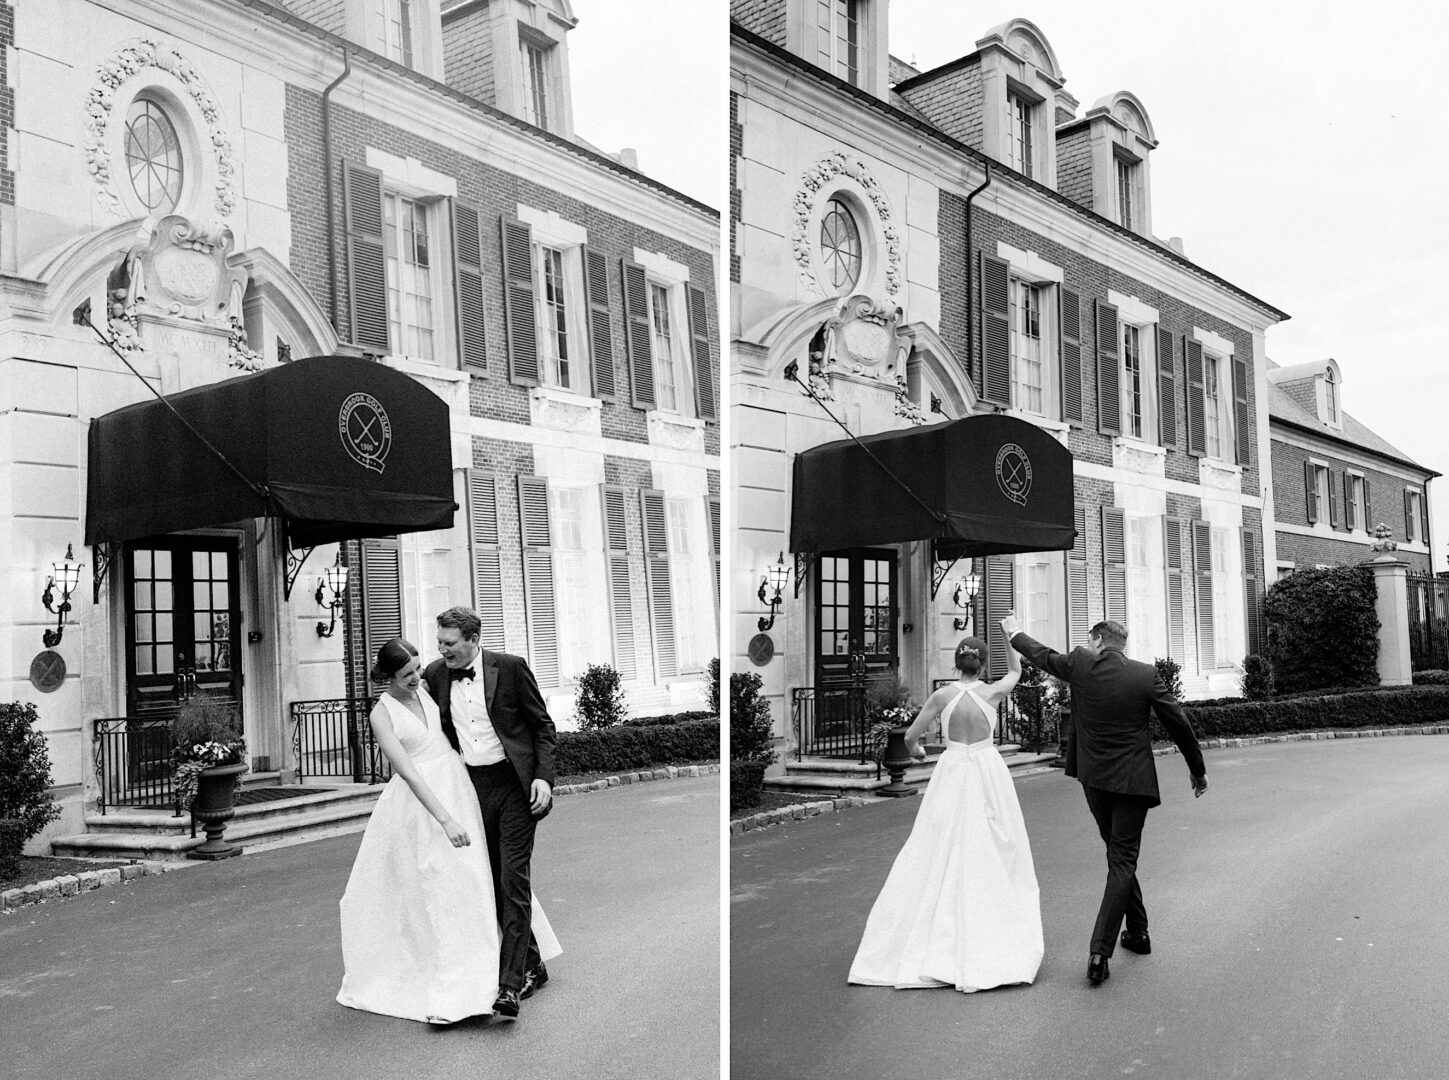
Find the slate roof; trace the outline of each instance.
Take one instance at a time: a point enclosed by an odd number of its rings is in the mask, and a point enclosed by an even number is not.
[[[1291,368],[1281,368],[1270,360],[1268,364],[1270,377],[1267,383],[1270,420],[1281,420],[1340,442],[1344,442],[1415,467],[1433,476],[1441,475],[1419,464],[1413,459],[1350,415],[1346,410],[1342,410],[1342,430],[1337,429],[1320,420],[1314,411],[1300,403],[1301,394],[1295,395],[1292,390],[1313,377],[1324,365],[1296,365]],[[1306,375],[1306,379],[1293,379],[1284,383],[1273,382],[1272,375],[1287,373],[1297,374],[1301,371]]]

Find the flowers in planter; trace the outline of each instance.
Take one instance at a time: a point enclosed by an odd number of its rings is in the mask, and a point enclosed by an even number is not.
[[[206,695],[198,695],[180,706],[171,727],[172,743],[173,786],[177,802],[183,808],[190,809],[195,802],[200,773],[207,768],[243,763],[246,759],[246,745],[241,733],[241,723],[235,705]]]
[[[918,710],[912,699],[911,689],[900,679],[898,672],[893,672],[871,685],[866,696],[866,743],[869,754],[878,764],[882,762],[890,730],[897,727],[910,726]]]

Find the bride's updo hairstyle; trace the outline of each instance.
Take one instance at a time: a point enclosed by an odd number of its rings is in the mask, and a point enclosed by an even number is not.
[[[986,643],[975,636],[962,639],[958,644],[955,651],[954,664],[958,671],[967,676],[976,676],[985,664],[988,651]]]
[[[376,661],[371,670],[370,677],[375,683],[386,684],[413,658],[419,656],[416,648],[409,642],[399,637],[391,639],[383,644],[379,649]]]

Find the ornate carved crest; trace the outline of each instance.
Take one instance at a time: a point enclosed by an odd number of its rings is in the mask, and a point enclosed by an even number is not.
[[[889,303],[880,303],[867,296],[857,294],[843,300],[815,338],[810,355],[810,380],[817,393],[826,398],[833,397],[830,381],[832,375],[846,375],[887,385],[899,397],[897,413],[919,423],[919,411],[905,397],[905,369],[911,342],[897,332],[903,314],[901,308]]]

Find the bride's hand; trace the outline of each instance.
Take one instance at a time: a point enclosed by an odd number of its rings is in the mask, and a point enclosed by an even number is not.
[[[453,847],[457,848],[469,846],[471,842],[469,835],[466,830],[454,821],[450,819],[442,825]]]

